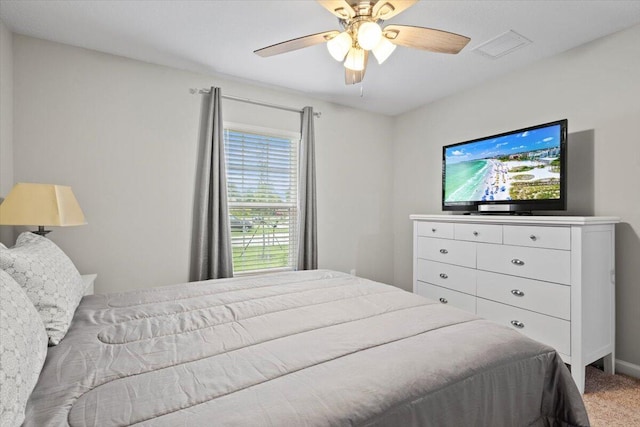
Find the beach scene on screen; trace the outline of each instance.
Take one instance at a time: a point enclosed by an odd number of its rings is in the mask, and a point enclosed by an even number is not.
[[[451,146],[445,149],[446,174],[445,179],[445,202],[482,201],[533,200],[560,199],[560,151],[561,129],[560,124],[533,130]]]

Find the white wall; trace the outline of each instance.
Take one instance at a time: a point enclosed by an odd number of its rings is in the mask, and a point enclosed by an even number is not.
[[[0,199],[5,198],[13,186],[13,36],[10,30],[0,20]],[[12,244],[12,227],[2,226],[0,229],[0,242],[8,245]]]
[[[616,231],[617,352],[618,359],[640,365],[640,261],[640,193],[638,189],[640,165],[639,121],[640,117],[640,25],[630,29],[579,47],[492,81],[403,115],[397,119],[394,138],[394,167],[393,228],[395,235],[395,284],[407,289],[412,287],[412,226],[408,217],[412,213],[441,213],[441,150],[444,145],[563,118],[569,119],[569,133],[594,130],[594,214],[618,216],[623,220]],[[584,166],[570,161],[568,168],[580,168]]]
[[[188,281],[188,275],[196,160],[202,96],[189,94],[189,88],[220,86],[226,94],[296,107],[311,105],[323,114],[316,122],[316,136],[319,260],[320,267],[348,271],[356,267],[359,275],[389,282],[393,277],[391,218],[391,187],[392,119],[319,101],[303,94],[271,90],[220,77],[197,74],[14,34],[15,98],[14,153],[15,181],[47,182],[71,185],[89,223],[85,226],[54,230],[49,236],[65,250],[83,273],[98,272],[96,292],[109,292]],[[225,120],[263,126],[299,130],[299,115],[230,101],[222,101]]]

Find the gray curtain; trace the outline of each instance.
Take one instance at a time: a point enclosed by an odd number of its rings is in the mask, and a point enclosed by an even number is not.
[[[233,277],[231,237],[228,208],[225,157],[221,103],[221,89],[212,86],[206,116],[206,127],[200,131],[202,136],[199,154],[196,187],[196,198],[195,202],[193,246],[191,268],[191,281]]]
[[[304,107],[302,115],[301,132],[302,136],[299,159],[299,196],[298,247],[297,270],[304,270],[317,269],[318,264],[317,245],[317,211],[316,207],[315,154],[314,116],[312,107]]]

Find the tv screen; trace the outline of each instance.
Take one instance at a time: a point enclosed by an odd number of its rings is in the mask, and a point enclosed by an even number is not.
[[[511,212],[539,210],[562,210],[566,208],[566,157],[567,121],[566,119],[450,145],[443,147],[442,196],[442,210],[459,210],[489,212]]]

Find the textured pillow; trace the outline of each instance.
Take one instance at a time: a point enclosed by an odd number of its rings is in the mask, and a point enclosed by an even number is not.
[[[16,281],[4,271],[0,269],[0,426],[20,426],[24,420],[26,403],[37,381],[47,353],[47,335],[41,318],[24,291]]]
[[[32,233],[26,232],[20,235],[14,247],[7,249],[0,248],[0,268],[6,271],[24,290],[41,316],[48,334],[50,345],[57,345],[67,332],[75,311],[84,293],[84,284],[79,273],[72,262],[59,247],[47,238]]]

